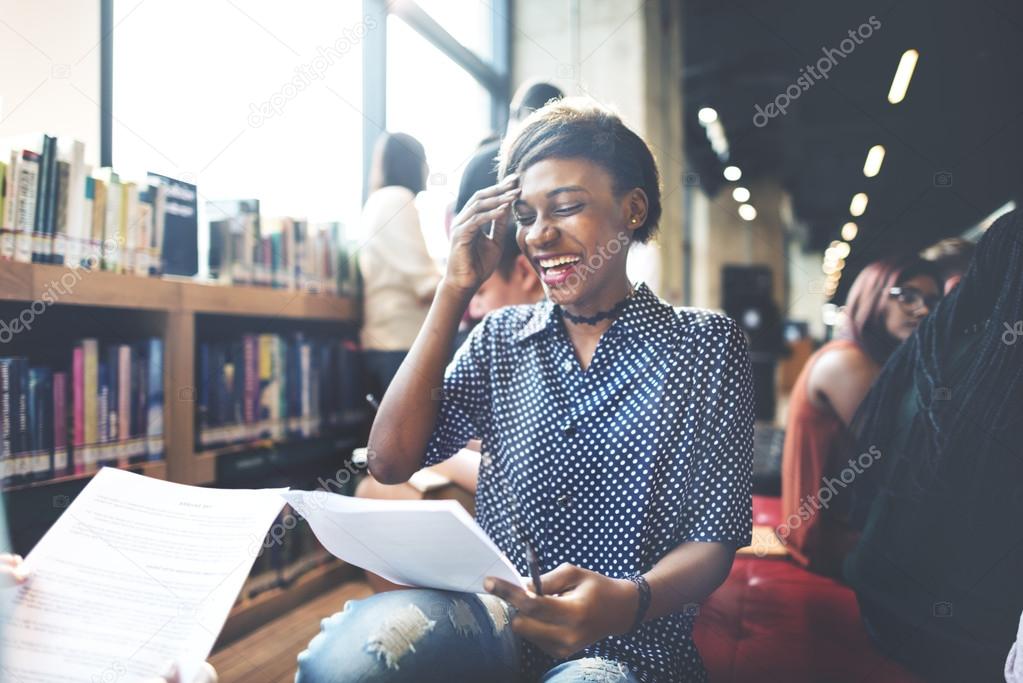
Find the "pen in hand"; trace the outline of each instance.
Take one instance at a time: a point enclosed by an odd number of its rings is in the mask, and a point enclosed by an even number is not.
[[[535,592],[538,597],[543,595],[538,557],[531,543],[527,539],[525,542],[525,554]]]

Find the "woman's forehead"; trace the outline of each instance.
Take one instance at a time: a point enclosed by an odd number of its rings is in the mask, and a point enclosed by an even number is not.
[[[530,165],[520,176],[521,199],[529,203],[544,201],[549,194],[563,188],[583,188],[591,194],[598,194],[611,191],[612,184],[610,176],[601,166],[589,160],[576,158],[553,158],[542,160]]]

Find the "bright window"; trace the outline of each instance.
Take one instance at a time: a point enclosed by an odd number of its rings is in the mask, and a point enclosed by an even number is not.
[[[268,0],[144,2],[116,0],[113,81],[113,163],[117,171],[138,176],[152,170],[198,183],[201,209],[205,199],[259,198],[263,213],[354,223],[360,212],[362,179],[362,38],[375,27],[363,21],[361,2],[326,0],[283,3]]]

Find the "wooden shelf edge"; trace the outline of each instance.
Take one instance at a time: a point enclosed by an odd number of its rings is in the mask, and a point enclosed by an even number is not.
[[[70,482],[88,479],[98,474],[99,468],[90,471],[62,476],[49,479],[12,485],[3,488],[4,494],[22,490],[32,489]],[[165,460],[159,460],[130,464],[126,466],[116,466],[117,469],[122,469],[160,479],[167,479],[167,464]]]
[[[175,311],[255,317],[349,321],[354,319],[356,309],[352,297],[301,291],[242,285],[216,285],[173,278],[147,277],[49,264],[0,261],[0,300],[32,302],[37,300],[49,304],[122,308],[171,312]]]
[[[291,586],[271,589],[256,597],[238,604],[233,607],[214,647],[215,651],[243,637],[265,624],[324,592],[358,576],[360,569],[340,560],[336,560],[311,570],[299,578]]]

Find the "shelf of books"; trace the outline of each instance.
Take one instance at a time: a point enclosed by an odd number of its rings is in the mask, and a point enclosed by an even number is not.
[[[368,415],[360,389],[357,345],[358,276],[340,224],[261,216],[257,200],[206,201],[210,245],[204,280],[197,280],[198,192],[194,184],[156,174],[130,180],[108,169],[90,169],[81,144],[43,134],[0,140],[0,481],[14,550],[25,554],[102,466],[113,466],[181,483],[227,487],[322,487],[351,494],[357,472],[350,464],[351,451],[366,437]],[[287,507],[269,535],[225,633],[232,637],[287,608],[351,569],[328,556]]]

